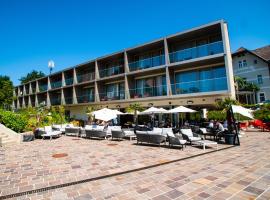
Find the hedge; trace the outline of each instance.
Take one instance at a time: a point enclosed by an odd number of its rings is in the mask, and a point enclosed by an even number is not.
[[[19,133],[24,131],[26,127],[27,123],[27,119],[19,114],[16,114],[10,111],[8,111],[0,110],[0,123],[4,124],[7,127],[13,130],[14,131]]]

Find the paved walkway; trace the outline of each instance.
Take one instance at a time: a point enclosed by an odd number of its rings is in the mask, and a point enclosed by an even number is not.
[[[160,165],[141,170],[78,184],[19,197],[16,199],[74,199],[78,200],[89,199],[194,199],[270,199],[270,133],[254,132],[248,132],[241,140],[241,146],[218,151],[213,148],[207,148],[206,152],[214,152],[183,160],[179,159],[205,153],[201,148],[188,146],[184,151],[162,147],[136,145],[135,142],[125,141],[120,142],[79,139],[72,137],[63,137],[51,141],[47,140],[38,140],[11,148],[0,149],[0,198],[5,195],[37,189],[76,181],[83,180],[145,167],[153,165]],[[59,153],[67,154],[61,158],[56,158],[52,156]],[[219,149],[229,147],[220,144]]]

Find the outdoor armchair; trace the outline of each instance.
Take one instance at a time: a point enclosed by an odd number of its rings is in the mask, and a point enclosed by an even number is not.
[[[191,129],[180,129],[181,134],[182,132],[183,139],[188,141],[191,145],[193,141],[194,142],[202,140],[196,133],[193,133]]]
[[[111,130],[112,140],[116,138],[119,140],[119,139],[123,139],[125,136],[124,132],[120,129],[121,130],[115,130],[113,129]]]
[[[80,128],[78,127],[66,127],[65,130],[65,135],[71,136],[75,136],[79,137],[80,135]]]
[[[91,138],[101,138],[106,139],[107,135],[107,133],[105,131],[101,130],[89,130],[85,129],[85,131],[86,137]]]
[[[177,137],[172,133],[174,132],[169,132],[167,133],[169,144],[169,146],[172,147],[175,145],[180,145],[182,148],[183,151],[184,147],[185,145],[186,147],[186,143],[187,141],[180,138],[181,137]]]

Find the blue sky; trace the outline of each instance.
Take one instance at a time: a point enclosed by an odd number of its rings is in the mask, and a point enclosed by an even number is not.
[[[165,0],[161,1],[155,0],[116,0],[112,1],[98,0],[23,0],[0,0],[0,74],[10,76],[16,86],[19,78],[34,69],[48,73],[47,61],[51,59],[55,61],[56,71],[75,65],[94,58],[171,34],[216,20],[224,19],[228,22],[231,46],[233,51],[242,46],[252,49],[265,45],[270,44],[270,25],[269,14],[270,0],[245,1],[229,0],[206,0],[202,1],[196,0],[185,1],[177,0]]]

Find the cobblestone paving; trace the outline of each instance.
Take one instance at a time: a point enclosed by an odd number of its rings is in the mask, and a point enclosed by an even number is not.
[[[19,197],[16,199],[74,199],[78,200],[89,199],[165,199],[256,199],[270,199],[270,134],[261,132],[248,132],[241,140],[241,146],[228,149],[184,160],[129,173],[75,185]],[[76,140],[72,137],[63,137],[51,141],[47,140],[38,140],[10,148],[0,149],[0,196],[74,181],[106,175],[152,165],[165,163],[169,161],[200,154],[204,152],[201,148],[188,146],[184,151],[177,149],[171,149],[163,147],[157,147],[142,145],[135,145],[135,141],[103,141],[82,139]],[[55,158],[51,156],[58,153],[66,153],[67,157]],[[206,152],[215,151],[215,148],[207,148]],[[228,146],[219,145],[219,150]]]

